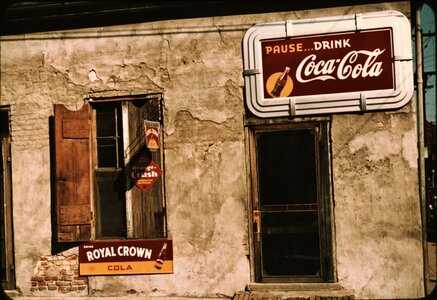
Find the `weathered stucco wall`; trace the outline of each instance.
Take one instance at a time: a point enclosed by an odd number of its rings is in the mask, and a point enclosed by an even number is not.
[[[1,44],[1,105],[11,105],[12,119],[12,163],[17,287],[24,294],[31,295],[31,279],[35,274],[40,256],[52,253],[49,120],[53,113],[53,104],[62,103],[73,109],[79,109],[89,94],[101,92],[107,95],[126,94],[133,92],[163,91],[165,103],[165,158],[167,211],[169,235],[174,241],[175,270],[173,275],[145,276],[89,277],[89,290],[74,294],[121,295],[132,293],[154,296],[186,296],[205,297],[219,294],[230,295],[243,288],[250,280],[247,227],[247,196],[243,116],[244,112],[241,41],[246,30],[256,23],[395,9],[408,14],[409,2],[282,13],[167,21],[112,27],[4,37]],[[423,289],[419,203],[417,185],[415,120],[411,102],[402,111],[334,116],[332,124],[332,154],[335,209],[334,243],[339,283],[355,291],[360,298],[420,297]],[[63,252],[69,255],[77,253],[77,246]],[[45,290],[34,295],[52,294]]]
[[[334,118],[332,130],[333,146],[333,177],[335,188],[335,216],[338,278],[343,284],[354,288],[358,298],[391,298],[395,295],[402,295],[406,298],[418,298],[422,295],[423,285],[423,273],[420,210],[418,191],[417,163],[416,132],[414,117],[408,106],[401,111],[390,113],[367,114],[360,116],[338,116]]]
[[[89,93],[124,94],[152,91],[163,91],[165,102],[166,191],[169,235],[174,241],[175,274],[156,276],[95,277],[89,279],[89,293],[97,295],[120,295],[135,291],[140,294],[156,295],[213,296],[220,294],[232,295],[236,290],[241,290],[249,280],[247,253],[246,214],[245,159],[242,122],[243,104],[241,97],[241,38],[248,25],[234,24],[232,18],[224,18],[217,23],[214,19],[160,22],[140,25],[18,37],[2,42],[2,105],[11,105],[12,116],[14,208],[17,286],[25,295],[31,292],[31,278],[35,275],[40,255],[51,253],[51,219],[49,125],[53,104],[63,103],[72,109],[79,109]],[[77,247],[65,253],[77,253]],[[36,294],[50,294],[47,290]]]

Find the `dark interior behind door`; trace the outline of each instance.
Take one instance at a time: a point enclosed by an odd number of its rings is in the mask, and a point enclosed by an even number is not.
[[[311,125],[305,126],[294,126],[260,129],[253,132],[255,150],[257,186],[254,190],[257,192],[253,215],[257,217],[257,225],[255,230],[256,270],[257,280],[261,282],[306,281],[326,281],[326,256],[323,252],[326,244],[324,221],[325,212],[323,203],[322,188],[328,185],[322,184],[321,167],[320,126]]]

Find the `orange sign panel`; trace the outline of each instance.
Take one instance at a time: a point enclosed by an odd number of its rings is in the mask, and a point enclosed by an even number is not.
[[[163,240],[143,240],[121,241],[106,241],[92,242],[80,245],[79,250],[79,267],[81,276],[88,275],[116,275],[139,274],[158,274],[173,273],[173,249],[171,240],[161,239]]]

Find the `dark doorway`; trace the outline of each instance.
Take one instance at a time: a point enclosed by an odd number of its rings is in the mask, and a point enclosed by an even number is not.
[[[328,208],[329,193],[328,158],[326,129],[323,123],[280,126],[268,126],[254,128],[251,135],[252,171],[255,175],[253,201],[254,242],[256,257],[256,276],[258,282],[274,282],[301,281],[316,282],[331,281],[332,275],[330,237]]]

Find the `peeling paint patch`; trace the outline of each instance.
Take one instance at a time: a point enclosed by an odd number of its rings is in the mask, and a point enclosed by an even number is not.
[[[362,149],[366,148],[368,152],[368,159],[372,161],[380,161],[392,155],[401,155],[412,169],[417,169],[417,149],[410,146],[416,144],[416,133],[414,128],[399,137],[388,131],[384,131],[370,132],[366,134],[355,137],[349,144],[349,151],[353,154]]]
[[[93,69],[89,71],[88,77],[90,81],[90,82],[94,82],[94,81],[98,80],[97,74],[95,70]]]
[[[402,153],[402,145],[400,141],[393,133],[386,131],[379,131],[375,132],[370,132],[366,134],[355,137],[349,144],[349,148],[351,153],[353,154],[362,149],[367,147],[369,159],[372,161],[379,161],[384,159],[392,155],[396,155]]]
[[[402,140],[402,152],[403,156],[408,163],[411,168],[417,169],[418,167],[418,152],[416,147],[411,147],[411,145],[416,145],[417,141],[416,140],[417,138],[415,129],[412,129],[404,134]]]

